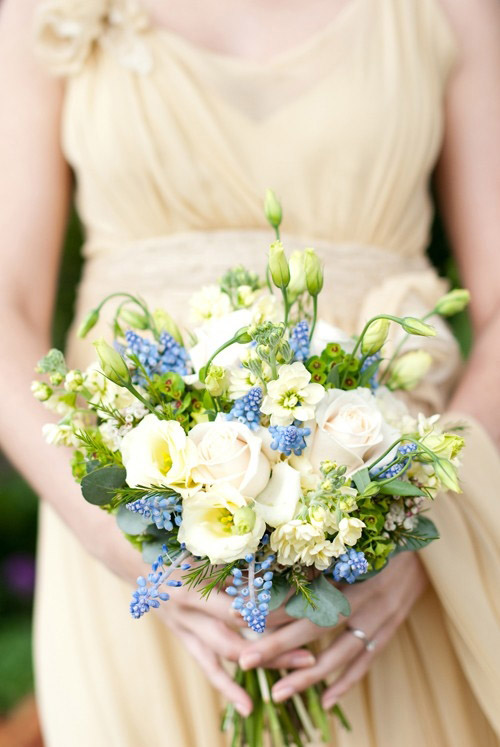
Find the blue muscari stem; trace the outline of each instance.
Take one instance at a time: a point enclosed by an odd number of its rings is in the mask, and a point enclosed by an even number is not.
[[[260,408],[262,401],[263,395],[261,387],[252,387],[245,396],[239,398],[235,401],[231,410],[226,415],[226,419],[230,421],[235,420],[247,426],[252,430],[257,430],[260,425]]]
[[[163,529],[167,531],[172,531],[175,525],[180,526],[182,520],[181,515],[182,507],[177,495],[166,496],[161,494],[149,494],[127,504],[126,507],[131,512],[136,513],[155,524],[158,529]]]
[[[336,582],[345,581],[350,584],[354,583],[359,576],[366,573],[368,569],[368,564],[363,552],[358,552],[351,547],[347,552],[341,555],[333,567],[333,577]]]
[[[238,610],[250,629],[258,633],[263,633],[266,626],[266,619],[269,612],[270,591],[272,587],[273,572],[269,570],[275,559],[275,555],[269,555],[261,562],[256,561],[254,555],[248,555],[244,558],[248,565],[246,579],[241,569],[237,568],[233,569],[233,584],[226,588],[226,592],[234,598],[232,605],[234,609]],[[262,544],[267,544],[268,539],[267,534],[263,539]]]
[[[160,374],[171,372],[183,375],[188,375],[188,354],[185,348],[181,345],[167,332],[162,333],[157,343],[142,337],[132,330],[125,331],[126,346],[123,352],[136,355],[149,377],[155,374]],[[132,373],[132,379],[135,384],[144,384],[143,378],[140,371]]]
[[[306,437],[312,433],[310,427],[303,427],[301,421],[295,420],[293,424],[288,426],[269,426],[269,432],[272,437],[271,448],[274,450],[279,450],[287,456],[290,456],[292,452],[298,457],[306,447]]]
[[[408,459],[403,459],[403,460],[384,470],[381,465],[377,465],[369,472],[372,477],[382,478],[382,479],[395,477],[405,469],[408,463]],[[397,451],[398,455],[402,456],[417,451],[418,447],[416,443],[408,443],[404,444],[399,444]]]
[[[170,575],[179,567],[183,570],[188,570],[190,565],[184,562],[190,555],[189,551],[183,550],[172,564],[165,566],[164,557],[168,554],[166,545],[164,545],[160,554],[156,562],[152,564],[152,571],[148,574],[147,579],[141,576],[137,578],[137,589],[133,592],[130,607],[130,611],[133,617],[137,619],[141,617],[145,614],[152,608],[158,608],[161,601],[168,601],[170,597],[168,593],[159,591],[163,585],[174,587],[182,586],[182,582],[177,580],[169,580]]]
[[[310,341],[309,337],[310,331],[307,321],[300,321],[293,329],[291,333],[289,343],[291,348],[294,353],[294,361],[304,361],[308,359],[310,355]]]
[[[362,373],[370,366],[376,361],[380,360],[380,352],[378,352],[365,358],[360,369],[360,373]],[[379,382],[377,376],[377,372],[370,378],[369,385],[372,391],[379,387]]]

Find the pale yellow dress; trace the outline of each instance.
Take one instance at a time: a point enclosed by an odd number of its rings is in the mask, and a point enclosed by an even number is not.
[[[77,176],[79,211],[86,228],[85,268],[78,299],[78,319],[111,290],[137,291],[154,304],[162,303],[185,322],[189,292],[218,278],[226,267],[241,263],[261,271],[271,235],[263,219],[262,198],[266,186],[275,188],[285,207],[284,242],[288,249],[313,243],[324,258],[327,281],[320,314],[354,333],[373,311],[414,312],[429,308],[444,288],[424,257],[432,215],[428,181],[442,142],[444,89],[460,52],[437,0],[352,0],[331,23],[306,42],[262,65],[207,51],[151,24],[136,0],[52,0],[42,2],[36,18],[36,43],[39,54],[54,73],[67,77],[62,129],[63,149]],[[432,511],[443,537],[422,554],[432,584],[363,681],[342,700],[355,727],[351,735],[335,727],[335,747],[486,747],[500,744],[500,464],[494,447],[478,424],[470,423],[460,496],[441,496]],[[153,613],[137,622],[128,615],[130,588],[89,557],[53,512],[44,506],[41,516],[36,612],[36,661],[38,701],[47,747],[220,747],[219,699],[191,657]],[[452,336],[444,329],[442,340],[429,343],[435,359],[432,381],[415,396],[428,410],[443,409],[460,362]],[[72,363],[83,366],[93,357],[90,344],[70,341]]]

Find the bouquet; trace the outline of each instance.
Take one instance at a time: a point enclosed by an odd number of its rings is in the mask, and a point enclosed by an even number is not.
[[[276,232],[264,280],[242,267],[229,270],[218,283],[195,292],[190,305],[195,326],[183,335],[165,309],[152,310],[140,297],[126,293],[112,294],[87,316],[78,333],[83,337],[95,326],[105,303],[115,300],[112,345],[102,338],[94,342],[98,360],[84,371],[68,369],[62,352],[51,349],[36,369],[47,378],[33,382],[33,394],[62,419],[43,428],[47,441],[72,447],[71,469],[87,501],[114,515],[125,536],[152,566],[149,576],[138,578],[129,611],[137,619],[166,602],[180,584],[199,589],[205,598],[214,590],[225,590],[251,631],[263,635],[269,613],[284,603],[288,614],[330,628],[351,613],[342,586],[361,582],[382,570],[396,552],[420,549],[439,536],[424,510],[440,488],[460,492],[456,469],[464,438],[442,429],[438,415],[413,417],[395,391],[413,389],[432,363],[424,349],[404,353],[403,344],[410,335],[431,336],[437,333],[428,320],[434,314],[448,316],[465,308],[468,291],[454,290],[442,297],[425,318],[376,315],[354,339],[318,318],[318,298],[323,286],[323,270],[314,249],[293,253],[288,261],[280,240],[281,207],[271,191],[266,198],[266,216]],[[253,696],[254,712],[245,720],[229,705],[223,719],[223,729],[232,729],[234,745],[260,745],[266,728],[274,745],[330,742],[328,720],[319,700],[324,686],[316,686],[282,704],[273,703],[269,692],[281,673],[263,669],[247,672],[236,669],[235,678]],[[400,326],[406,335],[389,360],[382,353],[392,324]],[[348,724],[339,705],[332,709],[347,728]]]

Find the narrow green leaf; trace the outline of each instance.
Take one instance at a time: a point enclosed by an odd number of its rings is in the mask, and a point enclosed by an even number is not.
[[[411,496],[425,496],[426,494],[418,487],[407,481],[395,479],[387,483],[380,486],[379,492],[386,495],[393,495],[406,497]]]
[[[369,472],[367,468],[363,468],[358,471],[352,475],[352,479],[359,493],[363,493],[370,483],[370,479]]]
[[[114,495],[115,491],[121,488],[125,485],[126,470],[122,467],[114,465],[110,465],[94,470],[82,478],[81,485],[82,494],[87,501],[94,505],[102,506],[110,503]]]
[[[310,583],[309,588],[315,599],[315,609],[308,605],[302,594],[294,595],[287,603],[285,609],[290,616],[302,619],[306,617],[318,626],[325,627],[332,627],[337,624],[340,614],[346,617],[350,614],[350,605],[346,597],[336,587],[329,583],[323,575],[321,575]]]

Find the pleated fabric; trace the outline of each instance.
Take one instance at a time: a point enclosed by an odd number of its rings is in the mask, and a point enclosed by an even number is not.
[[[330,23],[309,40],[262,65],[209,51],[152,24],[139,0],[43,0],[36,13],[36,49],[45,66],[66,79],[62,134],[64,152],[76,175],[79,211],[86,229],[84,272],[78,295],[75,323],[106,294],[120,290],[140,293],[151,305],[164,305],[184,324],[188,295],[239,262],[261,272],[270,237],[262,214],[262,194],[269,185],[277,191],[285,207],[284,240],[287,250],[314,244],[324,260],[326,277],[320,316],[355,333],[374,312],[420,313],[431,308],[446,286],[424,258],[432,215],[428,181],[441,147],[445,85],[460,52],[437,0],[351,0]],[[479,424],[451,413],[467,425],[467,446],[461,474],[463,495],[441,495],[431,508],[442,538],[421,553],[432,584],[364,679],[342,702],[355,727],[351,734],[334,727],[333,747],[487,747],[500,744],[500,513],[497,500],[500,462],[494,446]],[[38,700],[47,747],[221,747],[226,743],[219,731],[220,700],[194,661],[153,613],[137,623],[127,614],[131,589],[88,555],[51,510],[41,508],[35,635]],[[413,405],[429,412],[444,410],[460,368],[460,356],[450,330],[441,323],[439,338],[424,340],[433,358],[431,376],[413,395]],[[68,352],[72,366],[86,366],[94,356],[90,343],[70,338]],[[95,334],[109,334],[106,316]]]

